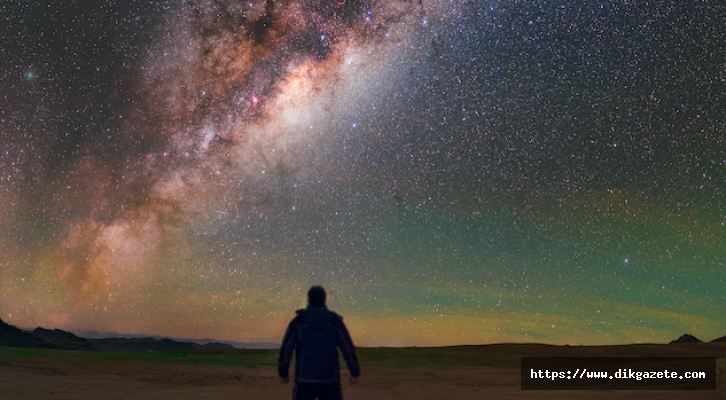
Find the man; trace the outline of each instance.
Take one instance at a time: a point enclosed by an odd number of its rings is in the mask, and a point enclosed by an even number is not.
[[[288,371],[293,352],[296,352],[295,384],[292,400],[343,400],[342,393],[337,348],[340,348],[351,375],[350,384],[356,384],[360,375],[360,371],[354,345],[340,315],[328,310],[326,306],[326,291],[320,286],[312,286],[308,292],[308,308],[295,311],[297,315],[290,323],[284,336],[278,362],[278,371],[282,384],[289,383]]]

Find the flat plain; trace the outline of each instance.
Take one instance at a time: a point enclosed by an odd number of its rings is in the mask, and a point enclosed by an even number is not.
[[[363,373],[359,384],[350,385],[343,367],[343,397],[348,400],[429,399],[661,399],[726,399],[726,342],[714,343],[648,344],[605,346],[556,346],[540,344],[505,344],[424,348],[358,348]],[[180,400],[203,399],[290,399],[293,384],[280,384],[276,368],[277,351],[244,349],[224,350],[196,350],[183,352],[125,353],[69,351],[0,347],[0,398],[5,399],[71,399],[76,400],[169,399]],[[717,390],[700,391],[634,390],[521,390],[520,357],[717,357]]]

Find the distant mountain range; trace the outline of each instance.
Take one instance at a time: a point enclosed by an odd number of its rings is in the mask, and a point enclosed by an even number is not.
[[[29,333],[32,335],[41,339],[47,343],[52,345],[56,348],[70,350],[93,351],[97,351],[101,349],[95,346],[88,340],[77,336],[71,333],[57,329],[53,330],[49,330],[38,327]]]
[[[121,335],[107,332],[87,331],[76,331],[81,336],[58,329],[50,330],[39,327],[31,331],[21,329],[0,320],[0,346],[38,348],[86,351],[138,352],[157,351],[181,351],[193,349],[231,349],[235,348],[266,349],[280,348],[278,344],[270,343],[249,343],[229,341],[218,341],[214,339],[185,339],[127,334]],[[686,333],[668,344],[691,343],[703,343],[700,339]],[[719,343],[726,342],[726,336],[711,341],[710,343]]]
[[[156,336],[130,335],[119,335],[106,332],[102,333],[94,331],[82,331],[78,333],[88,337],[77,336],[73,333],[57,329],[50,330],[39,327],[31,331],[21,329],[0,320],[0,346],[57,349],[68,350],[91,351],[136,352],[157,351],[168,351],[196,349],[232,349],[236,347],[245,348],[276,348],[280,345],[268,343],[219,342],[213,339],[175,339]]]
[[[102,332],[91,330],[87,330],[83,331],[74,331],[73,333],[79,336],[90,339],[126,338],[133,338],[140,339],[144,338],[165,339],[169,339],[180,342],[194,343],[202,345],[218,343],[230,345],[235,348],[262,349],[271,349],[280,347],[280,343],[251,343],[225,340],[221,340],[210,338],[197,339],[169,337],[154,335],[144,335],[124,333]]]

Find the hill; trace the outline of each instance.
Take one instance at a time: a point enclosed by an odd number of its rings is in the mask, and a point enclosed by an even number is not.
[[[56,346],[57,348],[69,350],[92,351],[98,351],[99,349],[90,343],[87,339],[79,337],[71,333],[59,329],[49,330],[39,327],[30,333],[46,342]]]
[[[683,335],[677,339],[670,342],[668,343],[670,344],[683,343],[702,343],[702,341],[694,336],[693,336],[689,334],[685,334]]]
[[[14,326],[6,323],[0,319],[0,346],[20,347],[37,348],[56,348],[56,346],[48,343],[42,339],[29,333],[25,332]]]

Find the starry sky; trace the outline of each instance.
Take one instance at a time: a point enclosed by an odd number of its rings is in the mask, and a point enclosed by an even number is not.
[[[327,288],[329,308],[342,314],[357,346],[413,346],[523,342],[590,344],[667,342],[687,332],[708,341],[726,334],[726,6],[714,1],[278,0],[71,0],[60,2],[9,0],[0,9],[0,318],[17,326],[99,331],[255,342],[279,342],[295,309],[306,306],[306,290],[315,283]]]

